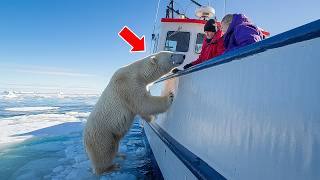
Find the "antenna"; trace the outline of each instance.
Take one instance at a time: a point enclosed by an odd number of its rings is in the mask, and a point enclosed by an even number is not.
[[[224,15],[226,15],[226,0],[224,0]]]
[[[200,7],[203,6],[194,0],[189,0],[198,6]]]

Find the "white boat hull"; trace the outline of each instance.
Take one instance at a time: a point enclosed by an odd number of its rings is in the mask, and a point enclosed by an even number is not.
[[[320,179],[320,77],[319,73],[320,63],[320,22],[319,20],[308,26],[304,26],[297,30],[293,30],[255,45],[243,48],[215,60],[223,63],[201,65],[183,75],[160,81],[151,87],[151,94],[156,95],[162,95],[174,90],[175,98],[170,109],[165,113],[158,115],[154,123],[182,146],[202,160],[217,173],[217,177],[229,179]],[[158,164],[165,179],[211,179],[209,177],[196,174],[172,150],[158,132],[149,125],[145,125],[146,134]],[[302,35],[309,36],[312,29],[313,37],[303,37]],[[282,38],[289,36],[288,40]],[[300,39],[297,34],[302,34]],[[230,59],[234,61],[226,63]]]

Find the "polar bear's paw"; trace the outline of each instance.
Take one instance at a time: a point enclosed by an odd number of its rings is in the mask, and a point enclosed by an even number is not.
[[[168,96],[168,104],[171,105],[173,101],[174,97],[174,96],[173,92],[170,92]]]
[[[120,165],[116,163],[108,167],[96,168],[95,171],[98,175],[100,175],[104,173],[107,173],[115,171],[120,170]]]

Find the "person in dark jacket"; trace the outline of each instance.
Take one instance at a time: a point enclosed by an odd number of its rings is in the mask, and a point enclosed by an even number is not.
[[[220,27],[217,22],[213,19],[209,19],[206,23],[204,27],[205,36],[204,40],[202,44],[202,49],[198,59],[190,63],[185,65],[183,68],[185,69],[190,68],[190,67],[208,60],[220,55],[224,53],[223,34]],[[175,73],[179,71],[176,67],[172,72]]]
[[[259,41],[263,39],[263,35],[261,31],[252,23],[250,21],[245,15],[241,14],[228,14],[222,19],[221,23],[222,27],[222,31],[225,33],[224,36],[224,46],[226,50],[225,52],[254,43]]]

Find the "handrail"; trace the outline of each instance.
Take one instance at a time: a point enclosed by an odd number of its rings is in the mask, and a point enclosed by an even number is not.
[[[157,83],[173,78],[181,76],[215,66],[229,62],[266,51],[272,49],[292,44],[308,40],[320,37],[320,19],[296,28],[274,36],[253,44],[248,45],[228,52],[205,62],[192,67],[174,74],[169,74],[169,75],[159,79],[154,83]]]

